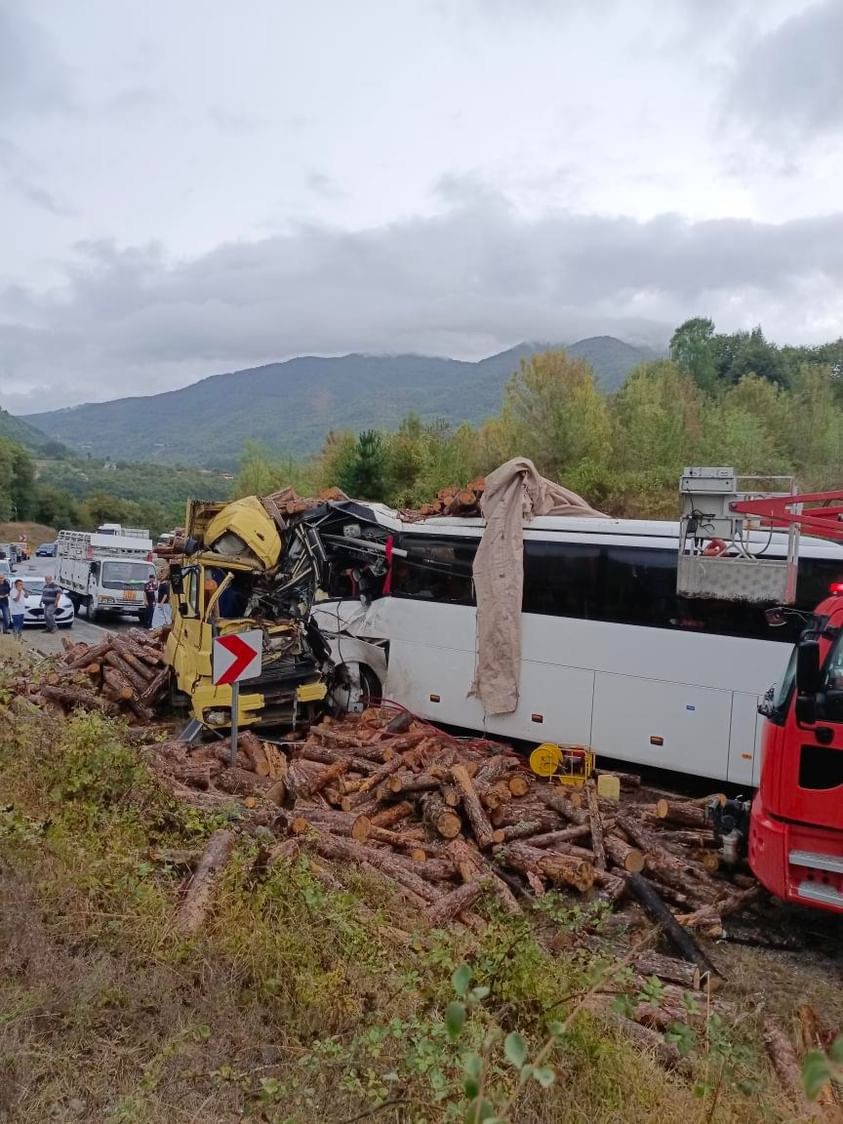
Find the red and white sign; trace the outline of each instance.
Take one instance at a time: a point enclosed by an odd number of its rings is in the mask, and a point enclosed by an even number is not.
[[[262,655],[263,633],[259,629],[215,638],[213,644],[213,685],[231,684],[259,676],[262,668]]]

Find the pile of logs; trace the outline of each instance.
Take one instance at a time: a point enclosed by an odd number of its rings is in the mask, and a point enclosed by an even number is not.
[[[133,722],[152,723],[155,718],[155,709],[168,692],[169,672],[164,653],[165,630],[146,631],[138,628],[119,634],[107,634],[99,644],[74,643],[63,637],[64,657],[35,684],[20,683],[22,693],[36,695],[33,701],[44,702],[67,712],[79,707],[109,715],[126,714]]]
[[[417,509],[401,511],[401,517],[406,521],[410,521],[446,515],[467,517],[480,515],[480,502],[485,489],[485,477],[478,477],[463,487],[452,485],[439,490],[434,501],[422,505]]]
[[[757,893],[756,883],[746,874],[722,871],[702,802],[656,799],[635,777],[623,775],[620,802],[601,799],[593,780],[581,790],[533,777],[523,759],[499,744],[476,739],[458,739],[406,714],[381,708],[339,721],[326,718],[299,741],[265,742],[251,732],[241,733],[235,764],[230,764],[228,742],[195,745],[173,740],[150,748],[153,766],[183,797],[192,791],[202,804],[218,805],[236,796],[249,808],[271,809],[263,821],[285,838],[277,853],[288,856],[303,849],[333,863],[374,874],[399,896],[423,910],[428,923],[437,925],[455,918],[471,926],[477,922],[470,909],[481,896],[492,895],[507,912],[519,912],[524,896],[544,894],[549,887],[598,896],[618,908],[635,901],[655,921],[684,964],[676,982],[712,974],[713,966],[692,937],[693,929],[712,937],[722,932],[722,919],[749,902]]]

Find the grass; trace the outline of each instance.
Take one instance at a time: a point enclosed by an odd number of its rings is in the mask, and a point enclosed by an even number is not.
[[[152,848],[199,847],[223,819],[176,806],[121,741],[120,726],[90,715],[65,720],[0,717],[0,1121],[226,1122],[244,1118],[286,1124],[374,1119],[390,1122],[461,1120],[465,1117],[465,1057],[485,1057],[485,1091],[496,1105],[516,1096],[507,1119],[524,1124],[554,1122],[768,1122],[787,1118],[748,1029],[723,1034],[725,1047],[694,1054],[692,1079],[674,1078],[575,1005],[602,966],[564,947],[584,920],[582,911],[549,894],[536,921],[503,919],[490,912],[483,932],[417,930],[414,920],[362,875],[350,874],[343,892],[333,892],[306,858],[260,875],[260,840],[243,835],[216,895],[214,911],[200,937],[186,941],[172,926],[182,874],[150,858]],[[555,1080],[545,1089],[534,1079],[517,1088],[518,1071],[505,1058],[502,1036],[517,1032],[532,1058],[547,1040]],[[459,1038],[449,1035],[444,1012],[454,997],[452,975],[463,964],[486,994],[473,1002]],[[549,1041],[551,1019],[572,1018],[566,1033]],[[717,1094],[703,1080],[713,1067],[720,1077]]]

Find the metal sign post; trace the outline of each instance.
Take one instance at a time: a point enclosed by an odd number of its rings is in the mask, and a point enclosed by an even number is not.
[[[236,760],[239,725],[239,685],[241,681],[252,679],[260,676],[262,668],[263,633],[259,630],[252,630],[248,632],[216,637],[213,642],[213,685],[231,685],[231,724],[230,765],[234,765]]]

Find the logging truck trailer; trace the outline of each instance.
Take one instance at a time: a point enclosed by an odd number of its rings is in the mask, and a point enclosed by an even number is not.
[[[783,674],[758,707],[764,719],[760,784],[751,803],[731,800],[723,809],[713,808],[714,825],[727,828],[731,844],[747,843],[750,868],[764,886],[782,900],[843,914],[843,580],[832,581],[813,613],[794,607],[799,559],[799,534],[803,531],[834,542],[843,541],[843,492],[798,493],[794,485],[780,493],[740,497],[733,470],[686,470],[682,488],[685,498],[683,524],[687,544],[683,560],[691,559],[686,581],[736,599],[766,600],[775,590],[784,604],[766,611],[772,625],[797,620],[803,626]],[[743,550],[742,543],[749,527],[788,531],[789,544],[786,556],[775,560]]]
[[[144,528],[121,528],[119,524],[104,524],[95,532],[87,532],[63,530],[59,532],[56,550],[56,578],[73,602],[77,613],[84,607],[90,621],[103,613],[117,613],[142,618],[145,612],[144,585],[155,572],[152,542]]]

